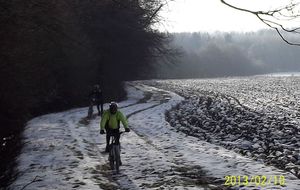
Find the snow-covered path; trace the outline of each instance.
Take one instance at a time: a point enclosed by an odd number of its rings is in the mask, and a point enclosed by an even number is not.
[[[119,175],[114,174],[108,169],[107,155],[102,152],[105,146],[105,135],[99,135],[99,116],[88,125],[79,124],[80,119],[85,117],[87,108],[76,109],[60,113],[46,115],[32,120],[28,124],[24,133],[25,145],[19,160],[19,177],[11,187],[13,189],[59,189],[219,189],[224,188],[225,176],[232,175],[239,176],[255,176],[262,175],[270,177],[283,175],[285,179],[285,188],[268,182],[263,189],[300,189],[300,181],[295,176],[252,160],[218,146],[201,141],[194,137],[187,136],[171,127],[165,120],[164,112],[177,104],[183,99],[174,93],[136,83],[128,83],[128,100],[119,104],[128,117],[132,131],[121,136],[123,165]],[[250,185],[239,189],[255,189],[254,182]]]

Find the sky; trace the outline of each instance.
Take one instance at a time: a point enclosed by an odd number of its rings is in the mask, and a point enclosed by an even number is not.
[[[175,0],[167,5],[161,13],[161,15],[164,19],[163,23],[159,27],[159,31],[178,32],[214,32],[216,31],[229,32],[233,31],[238,32],[244,32],[255,31],[267,28],[267,26],[260,22],[254,15],[244,12],[233,9],[221,3],[220,0]],[[250,8],[253,10],[263,9],[264,10],[277,7],[285,3],[289,2],[289,0],[226,0],[234,5],[238,6],[242,8]]]

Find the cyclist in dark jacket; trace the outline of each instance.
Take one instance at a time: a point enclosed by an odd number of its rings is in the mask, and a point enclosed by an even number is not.
[[[102,90],[101,90],[99,85],[94,85],[94,86],[93,90],[89,93],[89,98],[92,104],[95,105],[96,105],[98,111],[98,115],[102,115],[103,113],[103,97]],[[100,105],[101,107],[101,112],[100,109]]]

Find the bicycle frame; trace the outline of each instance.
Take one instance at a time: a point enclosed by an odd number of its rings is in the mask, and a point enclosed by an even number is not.
[[[113,134],[111,137],[111,139],[112,137],[111,142],[109,146],[109,159],[111,170],[114,170],[115,169],[117,173],[119,173],[120,159],[120,144],[116,144],[116,138]],[[123,132],[119,132],[119,137],[120,137]]]

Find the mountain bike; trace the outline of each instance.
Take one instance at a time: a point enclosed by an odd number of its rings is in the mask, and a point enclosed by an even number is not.
[[[112,170],[116,170],[116,173],[119,173],[119,168],[121,163],[120,152],[120,142],[118,145],[116,142],[117,138],[116,135],[112,135],[111,142],[109,145],[109,161],[111,169]],[[120,138],[120,137],[123,132],[119,132],[119,134],[118,138]]]

